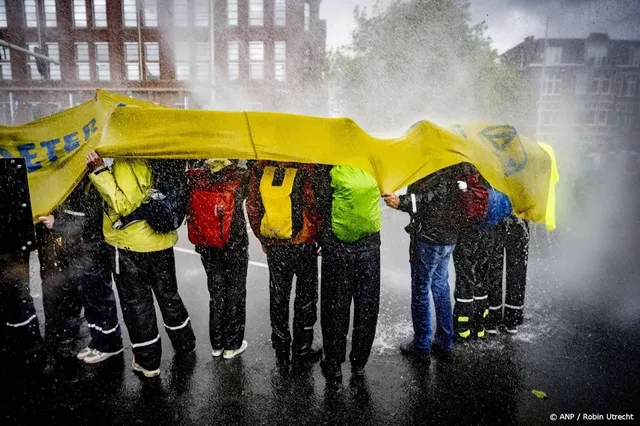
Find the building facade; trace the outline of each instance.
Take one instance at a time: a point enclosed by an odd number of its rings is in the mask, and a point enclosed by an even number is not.
[[[501,55],[501,62],[520,69],[530,93],[526,116],[531,118],[524,126],[523,133],[537,135],[538,141],[547,141],[558,147],[567,144],[579,145],[584,153],[601,153],[613,151],[629,151],[640,153],[640,40],[611,40],[607,34],[594,33],[583,39],[535,39],[529,36],[523,42]]]
[[[0,0],[0,39],[33,51],[41,43],[46,55],[59,61],[60,65],[50,64],[48,74],[41,76],[34,58],[18,51],[0,47],[0,124],[18,124],[36,119],[91,99],[97,87],[172,107],[232,110],[271,110],[324,115],[327,109],[327,96],[324,84],[326,24],[319,17],[320,0]]]

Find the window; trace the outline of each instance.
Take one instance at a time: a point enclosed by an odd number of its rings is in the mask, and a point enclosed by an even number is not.
[[[264,26],[264,0],[250,0],[249,7],[249,26]]]
[[[56,102],[50,102],[46,104],[45,115],[52,115],[57,113],[61,111],[62,109],[61,104]]]
[[[156,42],[144,42],[145,54],[145,58],[146,80],[159,80],[160,76],[159,57],[159,44]]]
[[[36,7],[36,0],[24,0],[24,8],[26,27],[37,27],[38,23]]]
[[[82,28],[87,27],[87,21],[86,4],[85,0],[73,0],[73,11],[74,27]]]
[[[174,0],[174,8],[173,12],[174,20],[174,25],[177,27],[187,27],[189,22],[189,15],[188,0]]]
[[[637,78],[635,77],[628,77],[626,80],[625,85],[624,96],[629,97],[634,97],[636,94],[637,82]]]
[[[7,14],[5,0],[0,0],[0,27],[4,28],[8,26],[7,18]]]
[[[594,103],[586,104],[584,108],[584,113],[582,119],[579,121],[583,124],[591,126],[604,126],[608,125],[609,111],[611,108],[611,104],[599,102]]]
[[[547,65],[550,65],[561,64],[562,48],[560,47],[548,47],[546,48],[545,57],[545,61]]]
[[[93,0],[93,23],[94,27],[102,28],[107,27],[107,17],[106,0]]]
[[[96,76],[98,81],[109,81],[110,79],[109,49],[109,44],[106,42],[95,42],[95,48]]]
[[[88,43],[75,43],[76,62],[77,78],[78,80],[85,81],[90,80],[90,73],[89,52]]]
[[[634,115],[629,113],[619,113],[617,119],[617,123],[619,127],[626,128],[633,128],[634,126]]]
[[[140,80],[140,72],[138,50],[138,43],[125,43],[125,54],[126,72],[126,76],[127,80]]]
[[[28,55],[27,58],[28,75],[30,80],[41,80],[42,77],[37,68],[35,57]],[[28,43],[27,46],[28,50],[34,53],[37,46],[38,48],[38,43]]]
[[[310,29],[310,7],[309,3],[304,2],[304,31],[309,31]]]
[[[606,62],[607,50],[606,46],[587,46],[587,63],[590,65],[600,66]]]
[[[10,125],[13,124],[12,116],[11,111],[11,106],[9,102],[2,102],[4,103],[0,103],[0,124],[6,125]]]
[[[274,69],[275,80],[280,81],[285,81],[286,75],[286,42],[282,41],[283,42],[275,42],[274,47],[274,51],[275,71]]]
[[[28,116],[30,121],[33,121],[43,117],[45,115],[41,107],[42,103],[31,102],[29,103],[28,112]]]
[[[274,20],[275,26],[286,26],[286,0],[275,0]]]
[[[250,80],[264,80],[264,42],[249,42],[250,69]]]
[[[231,26],[237,26],[238,24],[238,0],[228,0],[227,5],[227,9],[228,25]]]
[[[10,53],[10,49],[6,47],[0,47],[0,80],[11,80],[12,78],[11,62]]]
[[[56,6],[56,0],[44,0],[45,24],[48,27],[57,27]]]
[[[59,62],[60,61],[59,46],[57,42],[51,43],[46,43],[47,51],[47,56]],[[61,80],[61,68],[59,64],[49,63],[49,80]]]
[[[588,75],[586,74],[579,74],[576,76],[575,83],[575,90],[576,94],[586,94],[587,90],[588,82]]]
[[[143,11],[143,26],[148,27],[157,27],[158,25],[157,4],[157,0],[144,0]]]
[[[543,93],[547,95],[556,95],[560,94],[562,81],[560,74],[551,73],[546,76],[545,84],[543,89]]]
[[[176,43],[175,48],[175,53],[176,79],[184,81],[189,79],[190,75],[190,51],[188,43]]]
[[[635,66],[636,67],[640,67],[640,48],[635,48],[632,53],[632,61],[631,65]]]
[[[210,77],[210,51],[208,42],[196,42],[196,79],[203,81],[208,81]]]
[[[209,27],[209,0],[196,0],[195,8],[196,24],[197,27]]]
[[[609,77],[600,76],[598,77],[594,77],[592,80],[590,93],[593,94],[605,94],[605,95],[610,93],[611,85],[611,81]]]
[[[229,41],[228,44],[228,79],[231,81],[238,80],[239,76],[239,42],[235,41]]]
[[[123,19],[125,27],[137,27],[137,4],[136,0],[123,0],[122,4],[123,6]]]

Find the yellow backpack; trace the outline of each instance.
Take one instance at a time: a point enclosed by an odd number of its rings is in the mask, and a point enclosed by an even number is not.
[[[302,230],[302,199],[303,193],[300,175],[297,168],[291,167],[285,167],[265,166],[260,183],[260,191],[264,212],[260,225],[260,232],[263,237],[281,240],[292,239]]]

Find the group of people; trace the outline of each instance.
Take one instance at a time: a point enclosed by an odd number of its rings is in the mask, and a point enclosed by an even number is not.
[[[61,206],[49,216],[43,216],[39,249],[45,313],[45,339],[56,349],[76,339],[82,309],[91,334],[88,345],[74,356],[86,364],[99,363],[124,352],[112,279],[117,290],[134,357],[131,369],[148,378],[160,375],[161,341],[154,305],[155,295],[167,334],[176,353],[193,353],[196,343],[190,317],[178,291],[173,246],[178,242],[177,229],[186,217],[189,240],[196,246],[206,273],[209,293],[209,332],[212,356],[231,359],[246,351],[248,344],[244,339],[249,236],[245,217],[266,254],[269,272],[271,339],[278,365],[310,365],[320,361],[322,372],[329,379],[340,379],[346,358],[351,302],[355,305],[349,361],[353,375],[364,376],[376,332],[380,298],[380,232],[382,221],[380,194],[375,178],[364,171],[353,167],[276,162],[215,159],[185,162],[177,160],[114,159],[110,168],[96,152],[90,152],[86,159],[88,174]],[[495,201],[499,195],[468,162],[443,169],[410,185],[405,195],[381,194],[387,206],[409,214],[412,315],[414,338],[400,348],[404,354],[429,362],[430,353],[450,359],[454,340],[466,341],[497,333],[500,325],[513,334],[522,322],[528,250],[528,224],[512,214],[496,214]],[[0,256],[2,336],[12,354],[29,362],[40,362],[46,355],[29,289],[28,255],[17,253]],[[452,256],[456,268],[455,306],[452,312],[447,267]],[[323,348],[313,346],[319,290]],[[291,297],[295,277],[293,332],[289,327]],[[436,326],[434,341],[430,301],[433,292]],[[503,305],[503,263],[506,256],[506,299]],[[319,278],[318,256],[323,264]]]

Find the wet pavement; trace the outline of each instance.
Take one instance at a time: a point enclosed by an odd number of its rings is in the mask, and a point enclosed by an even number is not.
[[[608,267],[626,269],[623,275],[612,269],[601,274],[610,278],[596,297],[585,297],[579,283],[570,285],[558,264],[563,259],[557,243],[542,232],[535,233],[532,243],[525,323],[514,336],[503,333],[483,341],[455,347],[455,358],[450,362],[434,359],[428,367],[402,357],[397,346],[411,337],[408,255],[408,239],[402,229],[407,217],[386,209],[383,232],[381,309],[376,340],[364,380],[351,377],[348,362],[343,365],[344,378],[339,384],[325,381],[317,364],[307,369],[278,369],[271,346],[268,307],[268,273],[265,258],[253,237],[247,289],[247,352],[232,360],[212,359],[208,338],[208,298],[203,267],[183,231],[176,254],[180,292],[189,311],[198,342],[196,352],[186,356],[174,355],[165,334],[160,378],[142,380],[129,369],[132,356],[125,333],[125,355],[91,367],[73,360],[53,364],[40,376],[29,378],[15,370],[2,372],[3,396],[0,401],[0,424],[167,424],[184,425],[207,424],[337,424],[362,424],[373,425],[443,423],[450,424],[552,424],[552,414],[632,414],[640,417],[640,331],[637,308],[640,304],[637,290],[624,294],[629,289],[637,289],[637,280],[630,285],[627,279],[635,280],[640,268],[632,253]],[[34,262],[32,290],[41,316],[42,310],[37,268]],[[539,400],[531,390],[545,391],[549,398]],[[321,344],[319,321],[316,325],[316,341]],[[616,309],[622,302],[627,309]]]

